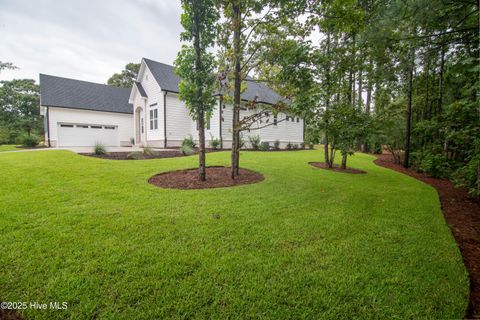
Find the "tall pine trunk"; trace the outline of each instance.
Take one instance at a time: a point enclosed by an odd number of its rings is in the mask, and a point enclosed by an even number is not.
[[[325,108],[325,112],[327,115],[330,105],[330,52],[330,45],[331,43],[330,32],[327,32],[327,55],[328,57],[326,75],[326,84],[327,86],[326,91]],[[329,139],[328,135],[329,125],[328,116],[325,120],[325,134],[324,149],[324,153],[325,163],[329,166],[327,167],[331,167],[331,163],[329,157]]]
[[[231,162],[231,178],[233,179],[239,174],[239,151],[240,147],[239,143],[240,131],[239,123],[240,117],[241,89],[241,22],[240,1],[235,1],[232,6],[234,15],[233,13],[234,36],[233,43],[235,67],[234,72],[234,99],[232,123],[232,139]]]
[[[405,149],[404,168],[408,168],[410,164],[409,162],[410,150],[411,127],[412,111],[412,86],[413,80],[414,58],[414,49],[412,49],[410,53],[410,60],[408,68],[408,103],[407,108],[406,127]]]

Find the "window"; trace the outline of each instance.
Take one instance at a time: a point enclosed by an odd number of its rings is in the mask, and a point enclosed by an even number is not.
[[[289,116],[286,116],[286,120],[288,123],[289,119]]]
[[[64,127],[72,128],[75,126],[73,125],[66,124],[62,124],[59,126]]]
[[[158,109],[156,108],[150,110],[150,130],[157,130],[158,128]]]
[[[113,130],[116,128],[113,126],[104,126],[104,129]]]
[[[277,126],[278,120],[276,113],[274,116],[273,123],[276,127]]]
[[[94,129],[102,129],[102,126],[96,126],[92,125],[91,128]]]
[[[299,123],[300,122],[300,118],[298,116],[297,118],[297,123]]]
[[[140,119],[141,125],[141,132],[143,135],[144,131],[144,119],[142,118]]]
[[[76,125],[77,128],[89,128],[89,126],[87,125]]]

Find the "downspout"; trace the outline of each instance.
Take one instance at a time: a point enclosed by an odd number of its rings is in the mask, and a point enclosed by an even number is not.
[[[49,108],[47,105],[46,110],[47,127],[47,128],[48,147],[51,147],[50,130],[49,112]]]
[[[167,128],[166,111],[166,103],[167,91],[164,91],[164,106],[163,110],[164,118],[164,147],[166,150],[167,146]]]
[[[223,103],[223,95],[220,95],[219,104],[219,129],[220,145],[220,149],[223,149],[223,145],[222,130],[222,121]]]

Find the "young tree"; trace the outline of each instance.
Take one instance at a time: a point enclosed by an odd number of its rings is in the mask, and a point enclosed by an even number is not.
[[[181,79],[179,87],[179,98],[184,101],[189,109],[191,117],[198,122],[199,140],[199,181],[206,181],[205,144],[205,119],[210,116],[215,104],[214,90],[215,78],[214,74],[215,60],[212,53],[207,52],[207,49],[214,44],[217,28],[218,12],[215,6],[215,0],[182,0],[182,4],[183,12],[181,18],[181,24],[185,30],[181,35],[181,40],[190,42],[190,45],[183,45],[175,61],[175,71]]]
[[[124,88],[131,88],[138,74],[140,66],[140,64],[133,63],[129,63],[124,67],[126,68],[119,73],[114,74],[108,79],[107,84],[112,86]]]
[[[40,132],[42,124],[39,112],[39,87],[33,79],[17,79],[9,81],[0,81],[0,126],[16,131],[30,135],[33,131]]]

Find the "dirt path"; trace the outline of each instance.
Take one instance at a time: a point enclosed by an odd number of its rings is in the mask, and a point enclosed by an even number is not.
[[[442,210],[446,220],[459,247],[467,269],[470,275],[470,299],[466,317],[468,319],[480,319],[480,202],[469,197],[467,190],[454,187],[453,183],[447,180],[433,178],[406,168],[394,163],[391,155],[387,154],[378,155],[374,163],[383,167],[389,168],[415,178],[433,186],[437,191],[439,195]]]

